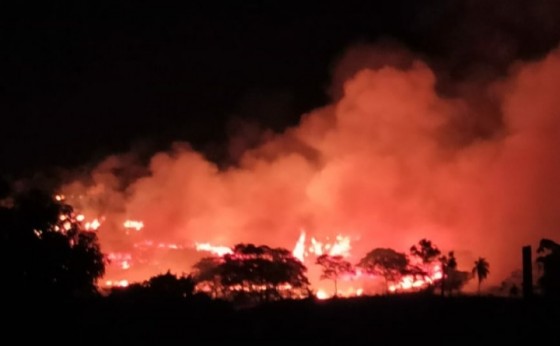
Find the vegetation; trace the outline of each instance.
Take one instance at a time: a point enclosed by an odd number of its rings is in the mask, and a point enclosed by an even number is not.
[[[435,245],[433,245],[431,241],[424,238],[419,241],[418,245],[413,245],[410,249],[411,255],[420,258],[423,264],[429,264],[436,260],[440,256],[441,252]]]
[[[73,297],[97,294],[97,280],[103,276],[106,262],[100,248],[96,234],[82,229],[71,206],[52,198],[51,194],[33,190],[13,195],[4,192],[0,205],[0,249],[6,290],[16,295]],[[166,296],[175,299],[189,299],[197,292],[203,292],[214,298],[237,302],[250,302],[255,303],[285,299],[306,297],[310,295],[309,282],[306,275],[307,268],[286,249],[252,244],[237,244],[230,253],[220,257],[205,257],[196,263],[191,274],[187,276],[177,276],[169,272],[154,277],[142,283],[131,285],[126,291],[142,297]],[[444,255],[429,239],[422,239],[410,249],[410,256],[388,248],[376,248],[367,253],[357,264],[367,273],[384,278],[388,290],[390,284],[409,277],[425,279],[430,275],[437,278],[423,281],[440,288],[442,295],[450,295],[461,290],[471,277],[477,277],[479,295],[481,285],[490,274],[489,264],[482,256],[476,260],[470,272],[460,271],[453,250]],[[548,296],[560,295],[560,245],[551,240],[542,239],[538,250],[539,256],[537,260],[542,272],[539,283],[543,293]],[[320,265],[322,272],[321,279],[334,280],[334,295],[338,296],[338,283],[341,277],[355,274],[352,264],[340,256],[325,255],[318,256],[315,264]],[[433,276],[433,267],[441,271],[441,277]]]
[[[409,262],[407,257],[404,253],[400,253],[392,249],[386,248],[376,248],[368,253],[365,257],[360,260],[359,265],[362,268],[369,274],[382,276],[385,280],[387,290],[388,292],[389,282],[395,281],[399,278],[407,273]]]
[[[355,271],[351,263],[347,261],[341,256],[331,256],[327,254],[323,254],[317,258],[316,263],[322,267],[321,279],[328,279],[333,280],[334,284],[334,296],[337,297],[338,295],[338,287],[337,283],[339,278],[343,275],[353,275]]]
[[[548,296],[553,296],[560,297],[560,244],[557,243],[549,239],[541,239],[537,252],[541,255],[537,258],[537,262],[541,268],[542,274],[538,282],[544,294]]]
[[[203,289],[209,290],[214,296],[230,300],[245,301],[266,301],[287,298],[300,297],[308,294],[309,281],[306,276],[307,269],[300,261],[293,257],[290,251],[280,248],[271,248],[267,246],[256,246],[252,244],[238,244],[233,249],[233,253],[219,258],[204,258],[194,266],[195,271],[194,275],[197,285]]]
[[[489,263],[484,258],[480,257],[479,258],[479,259],[474,262],[474,266],[472,270],[472,274],[477,277],[478,283],[478,293],[480,296],[480,290],[482,281],[484,281],[490,273],[489,268]]]
[[[3,281],[9,283],[7,289],[13,293],[34,296],[59,296],[63,297],[95,294],[97,281],[105,272],[105,259],[101,252],[96,234],[84,230],[74,218],[73,210],[70,206],[55,200],[50,195],[40,191],[28,191],[17,195],[7,203],[0,207],[0,252],[2,267]]]

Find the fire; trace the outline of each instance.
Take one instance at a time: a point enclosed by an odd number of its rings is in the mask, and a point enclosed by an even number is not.
[[[131,266],[129,262],[125,260],[125,262],[124,260],[121,264],[121,268],[124,270],[128,270]]]
[[[138,232],[144,228],[144,224],[143,221],[133,220],[126,220],[123,224],[124,228],[129,229],[133,229]]]
[[[328,299],[329,297],[329,295],[323,290],[321,289],[317,291],[316,296],[318,299],[323,300]]]
[[[319,241],[314,237],[310,237],[310,243],[306,249],[306,232],[302,230],[292,252],[294,257],[298,258],[299,260],[303,262],[305,258],[311,254],[318,256],[325,254],[333,256],[337,256],[350,257],[351,241],[349,236],[337,235],[333,243]]]
[[[106,280],[105,282],[105,286],[108,287],[119,287],[124,288],[129,286],[129,284],[128,280]]]
[[[79,214],[76,216],[76,220],[80,222],[83,222],[85,220],[85,216],[83,214]]]
[[[428,268],[426,275],[420,277],[412,275],[406,275],[401,278],[398,282],[389,284],[388,288],[389,292],[393,293],[399,291],[409,291],[417,289],[421,289],[426,287],[432,284],[436,281],[442,279],[443,275],[440,264],[436,264],[431,267],[432,268]]]
[[[213,254],[221,257],[227,254],[233,254],[233,250],[231,248],[224,246],[216,246],[212,245],[209,243],[195,243],[195,247],[197,251],[205,251],[210,252]]]
[[[339,290],[337,293],[337,297],[343,298],[358,297],[363,295],[363,290],[362,288],[358,288],[356,289],[352,287],[349,288],[345,290]],[[328,299],[332,297],[327,291],[323,289],[319,289],[315,295],[317,299],[323,300]]]
[[[182,249],[183,247],[182,245],[174,243],[165,243],[161,242],[157,244],[157,247],[161,249],[170,249],[175,250]]]
[[[86,222],[84,225],[85,229],[89,231],[96,231],[101,225],[101,223],[98,218],[94,219],[90,222]]]
[[[304,262],[305,250],[305,242],[306,236],[305,231],[301,231],[300,237],[298,239],[294,248],[293,252],[292,252],[294,257],[298,259],[302,262]]]

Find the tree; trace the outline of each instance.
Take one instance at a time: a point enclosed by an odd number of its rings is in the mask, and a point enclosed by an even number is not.
[[[441,279],[439,281],[441,288],[441,295],[444,296],[446,289],[450,296],[454,290],[460,291],[462,288],[468,281],[471,277],[470,272],[462,271],[457,269],[458,265],[453,251],[450,251],[447,256],[441,256],[439,260],[440,260],[442,275]]]
[[[223,262],[223,258],[219,257],[205,257],[198,261],[193,267],[193,278],[196,285],[196,289],[199,291],[207,292],[209,291],[212,298],[224,297],[224,290],[221,284],[221,275],[220,270],[222,269],[221,265]]]
[[[392,249],[386,248],[376,248],[368,253],[359,263],[358,266],[362,268],[367,272],[374,275],[380,275],[384,277],[387,290],[388,291],[389,282],[397,281],[397,279],[406,274],[409,262],[407,256]]]
[[[195,283],[191,276],[179,276],[172,274],[169,270],[166,273],[157,275],[141,283],[135,283],[125,288],[113,288],[110,296],[128,299],[145,301],[146,300],[152,300],[160,302],[166,301],[177,301],[192,298],[194,291]]]
[[[441,252],[435,245],[433,245],[431,241],[426,239],[421,239],[418,244],[418,246],[414,245],[410,248],[411,255],[415,256],[421,259],[423,264],[429,264],[435,260],[440,256]]]
[[[489,263],[484,258],[480,257],[479,257],[479,259],[474,262],[474,266],[472,270],[472,274],[477,277],[478,281],[478,293],[480,296],[480,292],[481,282],[485,280],[487,277],[489,273]]]
[[[147,281],[145,285],[154,295],[162,297],[175,298],[188,298],[192,296],[195,288],[195,283],[191,276],[177,276],[168,271],[167,273],[154,276]]]
[[[434,287],[431,279],[433,277],[435,268],[432,263],[437,260],[440,255],[441,255],[441,251],[429,240],[424,238],[419,241],[417,245],[413,245],[410,249],[411,256],[419,259],[421,263],[410,267],[409,269],[411,273],[414,277],[430,278],[427,282],[429,282],[430,289]]]
[[[12,293],[37,296],[46,295],[66,296],[80,294],[91,294],[96,292],[96,282],[105,272],[105,259],[100,250],[99,242],[95,233],[83,230],[81,223],[76,220],[72,207],[60,201],[56,201],[50,194],[41,191],[33,190],[15,195],[10,206],[0,207],[0,216],[1,252],[4,279],[9,282]]]
[[[316,263],[322,267],[322,272],[321,279],[329,279],[333,280],[334,284],[334,297],[338,297],[337,296],[338,291],[337,282],[341,275],[349,274],[353,274],[354,270],[351,263],[347,261],[341,256],[331,256],[327,254],[323,254],[317,258]]]
[[[537,258],[537,262],[542,270],[542,274],[538,281],[540,287],[545,295],[550,296],[560,296],[560,244],[557,243],[549,239],[541,239],[537,252],[541,255]]]
[[[450,273],[452,273],[456,270],[457,264],[453,251],[450,251],[447,256],[444,255],[439,258],[441,269],[442,276],[440,281],[441,289],[441,296],[445,296],[446,284],[449,280],[448,280]]]
[[[290,251],[280,248],[271,248],[267,246],[256,246],[252,244],[238,244],[233,249],[233,253],[218,257],[213,260],[203,259],[194,266],[195,270],[194,277],[197,282],[207,282],[211,281],[219,284],[223,291],[223,298],[234,299],[238,297],[247,297],[261,301],[296,296],[302,296],[307,293],[309,284],[306,274],[307,269],[300,261],[293,257]]]

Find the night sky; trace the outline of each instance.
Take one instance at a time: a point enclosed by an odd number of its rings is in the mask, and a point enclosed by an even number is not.
[[[558,43],[560,5],[550,1],[462,1],[417,1],[396,0],[353,3],[344,1],[322,2],[321,6],[295,6],[282,2],[242,2],[236,5],[191,1],[179,8],[135,1],[115,2],[107,6],[52,2],[40,8],[23,5],[5,12],[2,28],[2,58],[0,70],[1,113],[0,140],[0,173],[9,176],[24,175],[56,166],[73,167],[102,158],[107,154],[143,148],[152,151],[166,148],[175,140],[187,141],[216,160],[223,158],[220,149],[235,127],[236,121],[255,122],[278,131],[297,122],[302,113],[327,103],[332,70],[338,58],[352,45],[391,40],[424,57],[436,71],[446,71],[443,80],[468,78],[475,70],[498,75],[515,58],[536,58]]]

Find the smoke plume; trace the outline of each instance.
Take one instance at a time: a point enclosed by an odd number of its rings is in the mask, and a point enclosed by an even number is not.
[[[133,244],[148,240],[189,245],[199,241],[226,245],[247,242],[292,248],[302,228],[318,238],[346,234],[352,238],[354,261],[374,247],[391,247],[404,252],[421,238],[429,238],[444,250],[456,250],[460,268],[469,269],[478,255],[487,258],[491,266],[491,281],[497,282],[519,266],[521,245],[536,243],[541,237],[560,238],[560,96],[560,52],[555,50],[539,61],[513,64],[506,75],[490,81],[465,83],[453,96],[444,96],[437,90],[438,76],[429,65],[406,51],[395,50],[393,54],[375,53],[375,48],[366,48],[364,55],[354,49],[340,61],[333,88],[333,103],[303,115],[299,124],[282,132],[263,136],[260,144],[242,153],[236,165],[221,168],[185,143],[175,143],[169,151],[156,153],[151,159],[145,173],[129,179],[138,168],[128,160],[115,155],[101,163],[84,180],[67,183],[62,189],[85,214],[94,217],[106,217],[99,231],[103,249],[110,251],[133,251]],[[126,234],[119,225],[127,218],[142,220],[146,227],[136,234]],[[167,266],[188,271],[191,263],[170,262]]]

